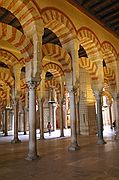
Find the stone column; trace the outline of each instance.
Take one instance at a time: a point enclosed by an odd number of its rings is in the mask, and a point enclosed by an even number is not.
[[[39,100],[39,107],[40,121],[40,139],[44,139],[44,118],[43,109],[43,105],[44,99],[42,98],[40,99]]]
[[[71,143],[68,149],[70,151],[75,151],[79,149],[79,147],[77,141],[76,126],[76,116],[75,107],[76,109],[75,104],[75,92],[73,88],[72,89],[71,88],[69,92],[70,98],[70,117],[71,131]]]
[[[118,141],[119,137],[119,109],[118,111],[119,107],[119,95],[118,94],[114,96],[114,109],[115,113],[114,111],[115,117],[114,121],[115,119],[116,121],[116,138]]]
[[[37,151],[36,136],[36,83],[32,81],[30,81],[29,83],[28,81],[29,91],[29,142],[28,155],[26,159],[29,160],[34,160],[38,158]]]
[[[2,129],[4,135],[4,131],[5,119],[5,111],[6,110],[2,111]]]
[[[18,116],[19,104],[19,100],[18,99],[14,99],[14,104],[13,102],[14,110],[14,139],[10,142],[13,143],[18,143],[22,141],[20,139],[19,141],[18,134]]]
[[[5,107],[4,116],[5,114],[4,121],[4,133],[6,137],[8,134],[8,128],[7,115],[7,109]]]
[[[45,71],[42,71],[40,84],[40,88],[37,88],[38,103],[38,109],[39,115],[40,119],[39,117],[40,121],[39,120],[40,127],[40,139],[44,139],[44,118],[43,109],[43,105],[45,98],[45,75],[46,75]]]
[[[80,133],[80,126],[79,113],[79,94],[78,90],[79,92],[79,88],[75,95],[75,103],[76,109],[75,107],[76,115],[76,131],[79,136]]]
[[[23,127],[24,135],[26,135],[26,125],[25,112],[25,106],[23,109],[23,124],[24,122]]]
[[[111,103],[109,107],[110,120],[110,128],[113,129],[112,124],[112,118],[111,107]]]
[[[53,120],[53,104],[51,103],[49,103],[49,120],[47,121],[51,122],[51,126],[53,127],[53,123],[54,125]]]
[[[66,128],[68,128],[68,122],[67,117],[69,105],[68,107],[68,94],[66,93],[65,97],[66,99],[65,110],[66,116],[65,114],[66,118]]]
[[[64,137],[64,128],[63,125],[64,127],[63,114],[63,99],[58,100],[60,101],[60,137]]]
[[[98,137],[97,144],[105,144],[106,143],[103,138],[103,125],[102,110],[101,96],[101,92],[96,92],[95,94],[97,105],[97,123]]]
[[[29,106],[28,93],[28,89],[26,89],[25,94],[25,107],[24,112],[25,110],[24,114],[25,112],[25,133],[29,128]]]
[[[56,103],[53,103],[53,112],[54,124],[54,132],[56,129]]]

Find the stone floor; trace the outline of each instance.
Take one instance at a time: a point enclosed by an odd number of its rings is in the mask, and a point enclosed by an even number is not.
[[[104,137],[107,143],[108,144],[102,145],[97,145],[96,142],[97,137],[93,136],[88,137],[82,136],[78,136],[78,142],[80,146],[80,150],[73,152],[68,152],[68,147],[70,143],[70,137],[58,138],[54,137],[53,132],[49,140],[48,138],[48,134],[45,134],[46,140],[39,140],[39,137],[37,135],[37,143],[38,149],[39,159],[34,161],[28,161],[24,159],[27,155],[28,147],[28,135],[24,136],[19,134],[19,138],[23,141],[18,144],[11,144],[10,142],[13,137],[10,135],[7,137],[0,136],[0,180],[45,180],[49,179],[56,180],[119,180],[119,141],[115,140],[115,136],[114,132],[107,129],[107,131],[104,131]],[[65,135],[68,136],[68,134]]]

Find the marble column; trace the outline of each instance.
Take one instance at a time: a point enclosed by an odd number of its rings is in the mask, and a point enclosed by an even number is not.
[[[51,103],[49,103],[49,120],[48,120],[51,124],[51,125],[53,128],[54,129],[53,114],[53,104]]]
[[[110,120],[110,128],[113,129],[112,122],[112,115],[111,108],[111,104],[109,107]]]
[[[13,143],[18,143],[22,141],[20,139],[19,141],[18,134],[18,116],[19,104],[19,100],[17,99],[15,99],[13,104],[14,108],[14,139],[10,142]]]
[[[63,114],[63,99],[60,99],[60,137],[64,137],[64,127]]]
[[[43,109],[43,105],[44,99],[42,98],[40,99],[39,100],[39,107],[40,121],[40,139],[44,139],[44,118]]]
[[[4,116],[4,133],[6,137],[8,134],[8,127],[7,114],[7,109],[5,107]]]
[[[77,140],[76,125],[76,119],[75,104],[75,92],[73,88],[72,89],[71,88],[69,92],[70,100],[70,117],[71,131],[71,143],[68,149],[70,151],[75,151],[79,149],[78,143]]]
[[[114,99],[114,109],[115,113],[114,111],[115,117],[114,121],[115,119],[116,121],[116,139],[119,140],[119,109],[118,111],[119,107],[119,96],[117,93],[117,97],[115,94]]]
[[[25,106],[23,109],[23,127],[24,135],[26,135],[26,124],[25,111]]]
[[[78,136],[80,133],[80,125],[79,112],[79,93],[76,92],[75,95],[75,103],[76,109],[75,107],[76,117],[76,132]],[[78,90],[79,92],[79,89]]]
[[[95,94],[97,105],[97,123],[98,137],[97,144],[105,144],[106,143],[103,138],[103,125],[102,110],[101,96],[101,92],[99,92],[95,93]]]
[[[4,131],[5,121],[5,111],[6,110],[2,111],[2,129],[4,135]]]
[[[29,97],[28,93],[28,89],[26,89],[25,94],[25,108],[24,106],[25,114],[25,131],[29,130],[29,104],[28,95]]]
[[[29,83],[28,81],[29,91],[29,140],[28,155],[26,159],[27,160],[34,160],[38,158],[37,151],[36,133],[36,83],[32,81],[30,81]]]

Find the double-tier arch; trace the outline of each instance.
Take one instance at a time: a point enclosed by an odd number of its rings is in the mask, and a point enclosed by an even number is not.
[[[29,36],[29,34],[31,35],[30,29],[31,30],[33,29],[30,27],[34,27],[35,28],[41,19],[41,17],[40,13],[37,8],[35,4],[31,1],[27,0],[23,1],[24,0],[11,0],[7,1],[7,2],[6,4],[6,0],[1,0],[0,2],[0,6],[11,12],[18,20],[20,23],[23,29],[25,35]]]
[[[25,63],[25,59],[23,58],[18,59],[16,56],[7,50],[3,49],[0,49],[0,61],[4,63],[11,69],[12,68],[17,64],[21,64],[22,67]]]
[[[0,40],[2,40],[6,41],[11,44],[15,47],[16,47],[16,49],[20,51],[23,56],[23,57],[25,60],[25,62],[30,61],[33,57],[33,46],[29,39],[23,34],[15,28],[3,23],[0,23]]]
[[[45,44],[44,44],[42,49],[43,51],[43,57],[48,56],[50,56],[61,64],[62,68],[65,74],[66,73],[67,73],[71,71],[71,58],[70,56],[65,49],[61,48],[60,46],[49,43]]]

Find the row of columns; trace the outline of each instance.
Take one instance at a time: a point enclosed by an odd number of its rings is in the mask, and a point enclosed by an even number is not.
[[[25,159],[31,160],[35,159],[39,156],[37,154],[36,135],[36,92],[36,82],[32,82],[32,81],[28,83],[29,91],[29,144],[28,157]],[[77,140],[77,129],[76,131],[77,123],[77,118],[76,116],[78,115],[76,106],[75,89],[72,88],[69,92],[70,100],[70,112],[71,130],[71,143],[68,149],[70,150],[68,151],[74,151],[80,148],[79,147]],[[101,92],[99,92],[95,94],[97,105],[97,124],[98,136],[97,143],[100,144],[105,144],[105,142],[103,138],[103,124],[102,113]],[[18,100],[15,100],[14,103],[14,138],[12,141],[12,143],[20,142],[19,138],[18,137],[18,104],[19,106]],[[61,136],[64,136],[63,127],[63,99],[61,99],[60,102],[60,120],[61,118],[60,124],[61,132]],[[40,110],[40,115],[42,120],[41,122],[42,126],[41,131],[41,140],[44,136],[43,129],[44,129],[43,124],[43,100],[42,98],[39,104]],[[115,99],[115,108],[118,108],[118,99]],[[117,133],[118,131],[118,124],[119,124],[118,120],[117,121]],[[6,114],[5,118],[7,121],[7,113],[4,114]],[[118,114],[117,113],[117,118],[116,119],[118,119]],[[5,132],[7,133],[7,131],[5,128]],[[6,125],[7,128],[7,123],[5,123]]]

